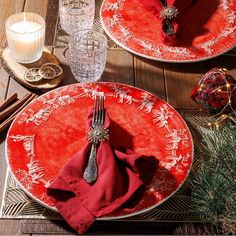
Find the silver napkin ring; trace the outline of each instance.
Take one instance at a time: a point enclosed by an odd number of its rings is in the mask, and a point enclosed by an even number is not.
[[[176,17],[177,17],[177,16],[179,13],[178,9],[176,7],[172,6],[166,6],[162,8],[160,12],[160,17],[165,19],[169,19],[170,20]]]
[[[91,143],[98,144],[99,142],[107,140],[109,136],[109,129],[107,129],[103,126],[96,125],[95,127],[91,127],[87,133],[87,137],[89,142]]]

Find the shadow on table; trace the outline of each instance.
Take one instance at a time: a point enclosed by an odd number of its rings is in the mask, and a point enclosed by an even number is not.
[[[72,72],[71,71],[70,66],[68,64],[62,63],[62,67],[64,75],[64,77],[60,85],[63,86],[63,85],[67,85],[71,84],[78,83],[78,82],[75,78]]]
[[[6,130],[0,133],[0,144],[3,145],[3,144],[6,139],[7,134],[8,130],[7,128]]]

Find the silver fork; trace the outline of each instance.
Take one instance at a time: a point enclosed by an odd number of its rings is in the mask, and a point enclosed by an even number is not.
[[[104,97],[98,95],[95,99],[94,111],[92,123],[92,127],[88,133],[88,139],[92,144],[92,145],[87,165],[84,172],[83,177],[86,181],[86,182],[91,183],[95,181],[97,179],[98,171],[96,156],[97,152],[97,148],[100,141],[106,139],[108,135],[108,131],[104,127],[105,112],[104,105]]]

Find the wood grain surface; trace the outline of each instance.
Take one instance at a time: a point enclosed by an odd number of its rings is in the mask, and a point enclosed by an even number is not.
[[[221,56],[208,61],[188,64],[171,64],[147,60],[134,55],[122,49],[116,50],[111,48],[108,52],[106,68],[101,80],[104,81],[118,82],[135,86],[151,92],[170,103],[174,108],[191,109],[200,109],[197,105],[191,101],[190,96],[191,90],[199,80],[202,74],[211,68],[220,66],[228,68],[235,77],[236,75],[236,58],[233,56]],[[16,12],[29,11],[39,14],[46,18],[46,45],[59,59],[66,75],[61,85],[71,84],[76,82],[71,72],[68,64],[63,55],[64,48],[53,48],[58,17],[58,0],[0,0],[0,44],[2,48],[6,44],[5,27],[5,21],[8,16]],[[87,234],[170,234],[186,235],[215,234],[215,230],[211,225],[199,224],[194,224],[145,222],[141,223],[121,221],[112,222],[106,221],[97,221]],[[14,220],[0,219],[0,235],[74,235],[74,233],[64,221],[59,222],[46,220]],[[2,69],[0,69],[0,102],[15,93],[18,93],[19,98],[25,95],[29,90],[25,88],[14,80]],[[3,191],[2,187],[5,181],[6,169],[6,163],[4,157],[4,141],[6,133],[0,135],[0,199],[1,201]]]

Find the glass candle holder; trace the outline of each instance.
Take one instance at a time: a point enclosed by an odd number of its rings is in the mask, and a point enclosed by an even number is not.
[[[32,63],[40,59],[42,55],[44,45],[45,37],[45,22],[44,18],[39,15],[32,13],[22,12],[24,13],[18,13],[11,16],[7,19],[6,24],[6,31],[8,46],[13,56],[17,62],[28,64],[28,63]]]
[[[78,30],[91,29],[93,25],[95,13],[95,0],[60,0],[59,3],[60,23],[63,30],[69,34],[72,34]]]
[[[83,30],[75,33],[70,36],[69,41],[69,48],[65,54],[70,66],[72,72],[76,79],[80,82],[94,82],[99,80],[105,68],[107,56],[107,39],[105,35],[96,31],[88,30]]]

